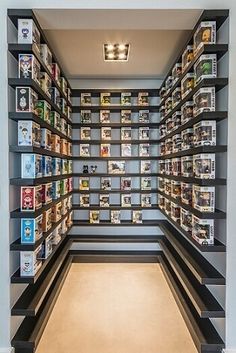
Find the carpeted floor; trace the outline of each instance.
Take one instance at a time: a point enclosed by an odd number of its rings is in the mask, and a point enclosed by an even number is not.
[[[64,285],[38,347],[37,353],[197,353],[196,349],[160,268],[159,264],[73,264]]]

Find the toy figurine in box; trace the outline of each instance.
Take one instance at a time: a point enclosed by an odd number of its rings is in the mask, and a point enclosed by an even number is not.
[[[29,146],[40,147],[41,141],[41,134],[40,125],[32,121],[23,120],[19,120],[18,123],[18,146]]]
[[[165,162],[165,171],[166,175],[172,175],[172,160],[170,159],[166,159]]]
[[[160,209],[164,209],[165,205],[165,198],[163,196],[159,195],[158,198],[158,204]]]
[[[131,96],[132,98],[131,92],[121,92],[121,100],[120,104],[126,106],[130,106],[131,104]]]
[[[214,212],[215,208],[215,187],[207,187],[203,186],[193,185],[193,207],[200,211],[201,212]]]
[[[178,80],[182,73],[182,63],[176,63],[172,70],[173,84]]]
[[[61,203],[61,215],[64,216],[67,212],[67,201],[68,203],[67,198],[66,198],[62,200]]]
[[[65,78],[64,77],[60,77],[60,85],[61,89],[63,92],[66,97],[67,95],[67,82]]]
[[[67,98],[70,103],[72,102],[71,99],[71,90],[68,86],[67,91]]]
[[[60,108],[63,114],[66,115],[67,115],[67,107],[66,100],[64,98],[60,98]]]
[[[181,196],[181,183],[178,181],[172,180],[171,183],[171,196],[176,199],[180,198]]]
[[[56,203],[58,204],[53,205],[52,209],[52,213],[51,218],[53,223],[54,223],[58,222],[61,218],[62,203],[60,202]]]
[[[165,97],[166,95],[166,91],[165,87],[162,87],[159,93],[160,94],[160,98],[161,102]]]
[[[158,178],[158,188],[160,191],[164,191],[165,189],[165,179],[161,178]]]
[[[53,181],[52,184],[52,199],[55,199],[53,200],[60,198],[61,194],[60,193],[60,180],[56,180],[58,181]]]
[[[188,211],[183,208],[181,208],[180,217],[180,224],[184,231],[191,233],[192,231],[192,214]]]
[[[52,201],[53,189],[52,183],[46,183],[48,184],[43,184],[42,187],[42,202],[43,204],[47,204],[51,202]]]
[[[51,137],[51,150],[55,152],[60,153],[60,146],[61,146],[60,142],[61,140],[59,136],[55,134],[52,134]]]
[[[194,107],[193,112],[194,116],[196,116],[201,113],[204,112],[216,111],[215,110],[215,87],[203,87],[205,88],[201,88],[193,95]]]
[[[187,101],[183,106],[182,104],[181,111],[181,123],[182,125],[186,123],[193,118],[193,108],[194,104],[193,101]]]
[[[175,176],[180,176],[181,174],[181,158],[173,158],[172,161],[172,174]]]
[[[215,146],[216,144],[216,121],[208,121],[204,120],[194,125],[194,146]]]
[[[170,133],[172,131],[173,127],[173,121],[172,117],[171,117],[167,119],[166,122],[166,127],[167,133]]]
[[[119,210],[111,210],[111,214],[110,217],[111,223],[116,224],[120,224],[121,220],[121,211]]]
[[[94,223],[99,223],[100,221],[100,211],[98,210],[93,210],[89,212],[89,222],[93,224]]]
[[[45,128],[42,128],[41,131],[41,147],[42,147],[48,150],[51,150],[51,131]]]
[[[43,176],[45,177],[52,176],[52,157],[50,156],[42,156],[42,168]]]
[[[65,234],[66,233],[68,229],[67,225],[66,218],[62,220],[61,226],[61,230],[62,234]]]
[[[71,140],[72,136],[72,127],[69,123],[67,129],[67,135]]]
[[[68,188],[67,179],[64,179],[60,180],[60,194],[63,196],[67,194],[68,192]]]
[[[201,55],[199,59],[197,61],[194,66],[195,81],[195,85],[197,85],[202,79],[209,78],[216,78],[217,76],[217,55],[215,54],[210,54],[206,55]]]
[[[61,131],[64,135],[68,135],[67,134],[68,125],[65,119],[63,118],[61,118]]]
[[[67,163],[68,174],[72,174],[73,170],[73,164],[72,160],[68,160]],[[96,173],[97,167],[96,165],[95,171]]]
[[[37,107],[38,96],[32,88],[28,87],[21,87],[17,86],[16,89],[15,93],[16,95],[16,112],[27,112],[34,113],[38,115],[37,112],[36,105]]]
[[[201,154],[197,155],[194,155],[193,158],[193,167],[194,175],[196,178],[205,179],[214,179],[215,177],[215,154]]]
[[[182,141],[181,134],[177,134],[173,136],[172,139],[172,152],[175,153],[181,151],[181,147]]]
[[[68,141],[65,139],[61,139],[60,142],[60,153],[63,155],[67,155],[68,151]]]
[[[61,241],[62,229],[62,224],[60,224],[54,229],[53,234],[52,241],[52,245],[56,245]]]
[[[172,138],[168,138],[170,139],[166,139],[165,144],[165,154],[171,154],[172,152]]]
[[[52,102],[60,109],[61,109],[60,102],[60,95],[59,91],[56,87],[52,87],[50,88],[51,98]]]
[[[165,161],[161,160],[159,162],[159,172],[160,174],[164,174],[165,172]]]
[[[54,79],[60,87],[60,78],[61,72],[60,74],[60,69],[57,63],[52,63],[51,68],[52,66],[52,74]]]
[[[72,156],[72,143],[68,142],[67,143],[67,154],[68,156]]]
[[[147,92],[139,92],[138,95],[138,105],[143,106],[148,106],[149,104],[149,93]]]
[[[171,195],[171,180],[166,178],[164,180],[164,191],[166,195]]]
[[[43,232],[46,232],[50,230],[52,226],[52,210],[50,207],[49,209],[43,212],[43,216],[42,227]]]
[[[165,105],[162,105],[160,108],[160,122],[163,118],[164,120],[166,108]]]
[[[187,73],[181,81],[181,93],[182,99],[185,98],[194,87],[194,80],[195,76],[194,73]]]
[[[34,211],[42,207],[42,186],[40,185],[36,185],[38,186],[22,186],[21,189],[21,211]]]
[[[173,78],[172,76],[168,76],[165,83],[166,93],[167,95],[169,91],[172,87],[173,85]]]
[[[18,77],[21,78],[28,78],[32,79],[37,82],[39,86],[40,84],[40,65],[38,61],[34,55],[32,54],[19,54],[18,57]]]
[[[39,215],[38,217],[34,218],[22,218],[21,221],[21,243],[24,244],[33,244],[42,237],[42,225],[43,215]]]
[[[166,198],[165,199],[165,211],[167,215],[171,216],[171,201]]]
[[[38,52],[39,54],[40,52],[40,33],[37,27],[32,19],[18,19],[18,44],[32,44]]]
[[[61,159],[61,174],[68,174],[68,163],[66,159]]]
[[[172,101],[172,97],[169,97],[165,102],[165,115],[166,115],[171,112],[172,108],[173,108]]]
[[[45,72],[41,72],[40,75],[40,85],[42,89],[46,94],[50,99],[51,97],[51,83],[52,85],[51,79],[47,73]]]
[[[181,172],[182,176],[187,177],[192,177],[193,175],[193,157],[191,156],[183,156],[185,157],[181,157]]]
[[[166,133],[166,125],[165,124],[161,124],[159,130],[160,134],[160,138],[161,138],[165,137]]]
[[[192,191],[193,187],[192,184],[186,183],[181,182],[181,199],[182,203],[192,206]]]
[[[106,93],[101,93],[100,96],[100,104],[106,106],[106,105],[110,105],[111,103],[111,93],[109,92],[104,92]]]
[[[42,259],[47,259],[51,254],[53,249],[52,244],[52,239],[53,235],[52,233],[43,241],[42,246],[40,257]]]
[[[181,100],[181,89],[182,88],[178,87],[173,91],[172,96],[172,103],[173,109]]]
[[[182,144],[182,150],[184,150],[191,149],[193,146],[193,129],[191,128],[184,130],[181,132]]]
[[[71,211],[68,216],[67,219],[67,227],[70,228],[73,224],[73,220],[72,219],[73,215],[73,211]]]
[[[175,222],[180,223],[180,210],[182,208],[173,202],[171,202],[171,217]]]
[[[66,105],[66,115],[69,120],[72,121],[72,117],[71,116],[72,112],[72,108],[70,106]]]
[[[194,54],[195,56],[204,44],[215,44],[216,42],[216,21],[206,21],[200,23],[195,33],[193,38],[194,46]]]
[[[41,119],[45,121],[49,124],[50,124],[50,116],[51,106],[47,101],[43,100],[38,100],[38,101],[36,106],[37,114]]]
[[[73,189],[73,178],[71,177],[69,178],[67,178],[67,188],[68,192],[71,192]]]
[[[25,178],[29,179],[38,178],[42,177],[42,156],[37,154],[26,154],[22,153],[21,156],[21,178]]]
[[[60,114],[55,111],[50,111],[50,125],[54,127],[56,129],[60,131],[61,131],[61,121]]]
[[[52,54],[48,46],[46,45],[48,44],[40,44],[40,55],[43,61],[47,67],[50,72],[51,74],[52,72]]]
[[[192,236],[196,241],[202,245],[210,245],[214,244],[214,220],[212,219],[209,220],[205,219],[200,219],[197,217],[193,215],[192,218]]]
[[[61,175],[61,159],[59,158],[53,157],[52,160],[52,175],[54,176]]]
[[[181,126],[181,111],[176,111],[172,116],[172,122],[173,120],[172,124],[173,126],[172,130],[176,130],[177,128]]]
[[[38,271],[42,265],[42,260],[40,259],[41,249],[42,249],[42,245],[41,244],[35,249],[37,250],[29,251],[20,251],[20,276],[25,277],[31,276],[35,276]]]
[[[182,73],[186,72],[185,71],[192,61],[194,56],[193,55],[193,47],[192,45],[188,45],[185,50],[183,54],[182,55]]]
[[[165,155],[165,142],[161,142],[160,145],[160,154],[161,156]]]

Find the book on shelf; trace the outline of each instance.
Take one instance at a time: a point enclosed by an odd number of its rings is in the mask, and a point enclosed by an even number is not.
[[[139,113],[139,122],[142,123],[149,123],[149,110],[140,110]]]
[[[110,206],[109,199],[109,194],[100,194],[100,199],[99,197],[100,203],[100,207],[108,207]]]
[[[142,106],[146,106],[149,105],[149,93],[147,92],[139,92],[138,97],[138,105]]]
[[[106,123],[110,123],[110,110],[101,110],[100,113],[100,123],[104,123],[104,124]]]
[[[92,103],[91,97],[91,93],[81,93],[81,106],[90,106]]]
[[[111,223],[118,224],[121,222],[121,214],[120,210],[111,210]]]
[[[132,123],[131,122],[131,110],[121,110],[121,123],[128,124]]]
[[[131,157],[131,144],[121,144],[121,156],[126,157]]]
[[[121,190],[131,190],[131,177],[121,177]]]
[[[140,210],[133,210],[132,213],[132,222],[134,223],[138,223],[136,224],[142,223],[142,211]]]
[[[124,207],[131,207],[131,194],[121,194],[121,206]]]
[[[111,190],[111,177],[102,177],[101,180],[101,189],[104,190]]]
[[[89,207],[90,205],[89,198],[90,200],[90,195],[88,194],[80,194],[80,207]]]
[[[111,103],[111,93],[109,92],[105,92],[107,93],[101,93],[100,96],[100,102],[102,106],[110,105]]]
[[[142,177],[141,180],[141,190],[151,190],[151,177]]]
[[[125,172],[125,161],[108,161],[108,173],[113,174],[124,174]]]
[[[151,194],[141,194],[141,206],[144,207],[151,207]]]
[[[131,127],[122,127],[121,130],[121,140],[131,140]]]
[[[100,214],[99,210],[91,210],[89,214],[89,217],[90,223],[99,223],[100,221]]]
[[[81,127],[80,131],[81,135],[80,138],[81,136],[81,140],[90,140],[91,138],[91,128],[89,127]]]
[[[101,158],[102,157],[110,157],[110,155],[111,145],[109,144],[101,144],[100,149]]]
[[[139,156],[144,157],[149,157],[150,155],[150,145],[147,143],[143,144],[140,144],[139,147]]]
[[[80,177],[79,182],[79,189],[82,190],[89,190],[89,181],[90,181],[89,177]]]
[[[101,139],[104,140],[111,140],[111,127],[102,127],[101,130]]]
[[[139,140],[149,140],[150,132],[149,127],[139,127]]]
[[[83,157],[90,157],[90,145],[88,144],[80,144],[80,156]]]
[[[81,110],[81,123],[86,124],[86,123],[90,123],[92,122],[91,115],[91,110]]]
[[[151,173],[151,162],[150,160],[146,161],[147,160],[141,160],[140,167],[141,173],[143,174],[147,174]]]
[[[121,92],[121,105],[126,106],[130,106],[131,104],[131,92]]]

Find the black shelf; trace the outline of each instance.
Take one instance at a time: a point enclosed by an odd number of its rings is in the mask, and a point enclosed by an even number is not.
[[[100,97],[100,93],[111,93],[111,97],[120,97],[120,96],[122,92],[126,92],[131,93],[132,97],[137,97],[139,92],[144,92],[144,91],[149,93],[149,97],[158,97],[159,95],[159,89],[112,89],[73,89],[72,92],[72,96],[75,97],[80,97],[81,95],[81,93],[91,93],[91,97]],[[129,109],[129,106],[127,105],[125,106],[124,104],[124,109]]]
[[[225,279],[214,267],[211,263],[207,261],[205,257],[196,249],[192,245],[169,221],[163,220],[160,225],[160,227],[164,234],[172,246],[180,256],[181,258],[200,284],[205,285],[225,285]]]
[[[88,157],[74,156],[71,158],[69,159],[80,161],[87,161],[87,162],[96,160],[101,161],[106,161],[121,160],[125,161],[134,160],[159,160],[160,157],[158,156],[140,156],[122,157],[123,156],[106,157],[94,156]]]
[[[120,205],[111,205],[107,207],[102,207],[99,205],[92,205],[88,207],[82,207],[79,205],[73,205],[72,209],[75,210],[81,210],[79,211],[86,210],[131,210],[129,211],[138,210],[159,210],[159,206],[157,205],[153,205],[149,207],[143,207],[140,205],[136,205],[126,206],[124,207],[119,204]]]
[[[150,113],[155,112],[159,112],[159,105],[137,106],[139,105],[124,106],[122,105],[109,105],[105,106],[97,105],[92,105],[90,106],[73,106],[72,109],[72,113],[80,113],[82,109],[83,110],[91,110],[91,112],[100,112],[100,110],[108,110],[111,112],[119,112],[122,110],[130,110],[133,112],[138,112],[141,110],[149,110]]]
[[[38,84],[37,82],[32,79],[28,78],[29,79],[21,78],[9,78],[8,81],[9,86],[10,86],[15,89],[18,86],[26,86],[31,87],[38,95],[40,100],[41,99],[46,100],[51,106],[53,111],[55,111],[59,113],[61,117],[65,119],[68,122],[66,123],[72,124],[71,120],[64,114],[62,112],[57,105],[53,103],[51,99],[42,89]]]
[[[176,199],[170,196],[159,190],[156,192],[166,198],[172,202],[176,204],[195,215],[197,217],[201,219],[225,219],[226,217],[226,213],[217,209],[216,208],[214,212],[202,212],[198,210],[193,207],[182,202],[180,198],[176,198]]]
[[[45,211],[52,207],[59,202],[60,202],[71,195],[72,195],[72,192],[70,192],[65,195],[62,195],[60,198],[53,200],[49,203],[34,211],[20,211],[20,209],[17,209],[11,212],[10,215],[11,218],[35,218],[41,214]]]
[[[142,123],[136,122],[138,123],[125,123],[127,124],[121,123],[73,123],[72,126],[74,129],[78,129],[82,127],[91,127],[95,129],[97,128],[106,127],[118,128],[125,127],[131,127],[135,128],[142,127],[157,128],[155,129],[159,128],[160,124],[159,122],[157,123]],[[124,140],[127,141],[129,140]],[[107,141],[109,141],[108,139]]]
[[[158,177],[165,178],[172,180],[183,182],[200,185],[203,186],[211,186],[222,185],[226,185],[226,179],[221,178],[211,179],[200,179],[192,177],[175,176],[171,175],[161,174],[159,172]]]
[[[55,152],[41,147],[27,146],[16,146],[13,145],[9,146],[9,151],[15,153],[34,153],[42,155],[50,156],[65,159],[72,159],[72,156],[64,155],[60,153]]]
[[[60,93],[60,97],[64,98],[68,106],[72,107],[72,105],[70,101],[69,101],[67,97],[62,90],[60,86],[54,78],[47,66],[43,61],[40,55],[37,50],[36,50],[34,45],[30,44],[24,44],[10,43],[12,44],[8,44],[8,50],[16,59],[18,62],[18,55],[21,54],[27,54],[32,53],[36,57],[39,62],[42,69],[40,70],[47,73],[52,81],[52,87],[56,87]]]
[[[94,235],[73,234],[69,236],[71,237],[70,238],[73,242],[77,242],[84,243],[82,242],[97,243],[95,242],[104,243],[123,243],[121,242],[128,243],[158,243],[161,238],[162,240],[163,236],[164,235],[97,235],[99,236]]]
[[[88,174],[82,173],[73,173],[73,177],[149,177],[147,176],[156,177],[161,175],[157,173],[148,173],[150,174],[142,173],[130,173],[120,174],[102,173],[93,173],[95,174],[89,173]]]
[[[157,193],[158,191],[158,189],[145,190],[137,189],[126,190],[116,189],[109,190],[97,189],[84,190],[74,189],[73,192],[75,194],[92,194],[90,193],[101,194],[99,193],[103,194],[118,193],[118,194],[122,193],[126,194],[127,193],[139,193],[137,194],[145,193],[143,194],[150,193]]]
[[[31,186],[38,185],[54,181],[58,180],[65,179],[69,178],[73,176],[73,174],[63,174],[65,175],[61,175],[44,177],[33,179],[14,178],[10,179],[10,185]]]
[[[159,142],[162,142],[171,137],[177,134],[179,134],[185,129],[193,127],[193,125],[203,120],[216,120],[217,122],[226,119],[228,116],[228,112],[226,111],[217,111],[213,112],[204,112],[198,115],[176,129],[165,135],[164,137],[160,138]]]
[[[223,146],[217,145],[219,146],[202,146],[194,147],[190,149],[183,150],[175,153],[168,154],[161,156],[159,156],[159,159],[168,159],[178,157],[186,156],[191,155],[195,155],[203,153],[222,153],[227,152],[227,146],[225,145],[221,145]]]
[[[214,244],[212,245],[202,245],[195,240],[190,233],[186,231],[181,227],[179,223],[174,221],[164,210],[160,209],[160,213],[161,211],[166,217],[174,226],[180,232],[187,238],[190,243],[191,243],[202,252],[226,252],[226,246],[218,240],[215,237],[214,242]]]
[[[147,143],[151,145],[158,145],[160,141],[161,140],[147,140],[149,139],[143,140],[137,140],[133,139],[131,140],[74,140],[72,141],[73,145],[79,145],[85,143],[87,143],[93,145],[107,144],[114,145],[120,145],[126,143],[128,143],[132,145],[138,145],[143,143]]]
[[[211,78],[207,79],[204,79],[197,84],[178,104],[161,120],[162,125],[168,118],[170,118],[176,111],[180,110],[181,106],[186,102],[190,100],[193,96],[200,88],[207,87],[215,87],[216,92],[228,85],[228,78]]]
[[[100,223],[89,223],[89,221],[87,220],[78,220],[74,219],[73,222],[73,226],[87,226],[94,227],[92,226],[98,227],[109,226],[113,227],[114,226],[118,227],[122,226],[127,227],[133,226],[138,227],[147,227],[145,226],[159,227],[160,221],[156,220],[144,220],[143,223],[134,223],[131,221],[121,221],[121,223],[116,224],[109,221],[105,221],[101,220]]]

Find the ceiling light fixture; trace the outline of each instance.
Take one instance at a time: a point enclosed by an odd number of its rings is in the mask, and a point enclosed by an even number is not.
[[[131,44],[104,44],[103,47],[104,60],[107,61],[118,61],[127,62],[129,57],[130,45]]]

